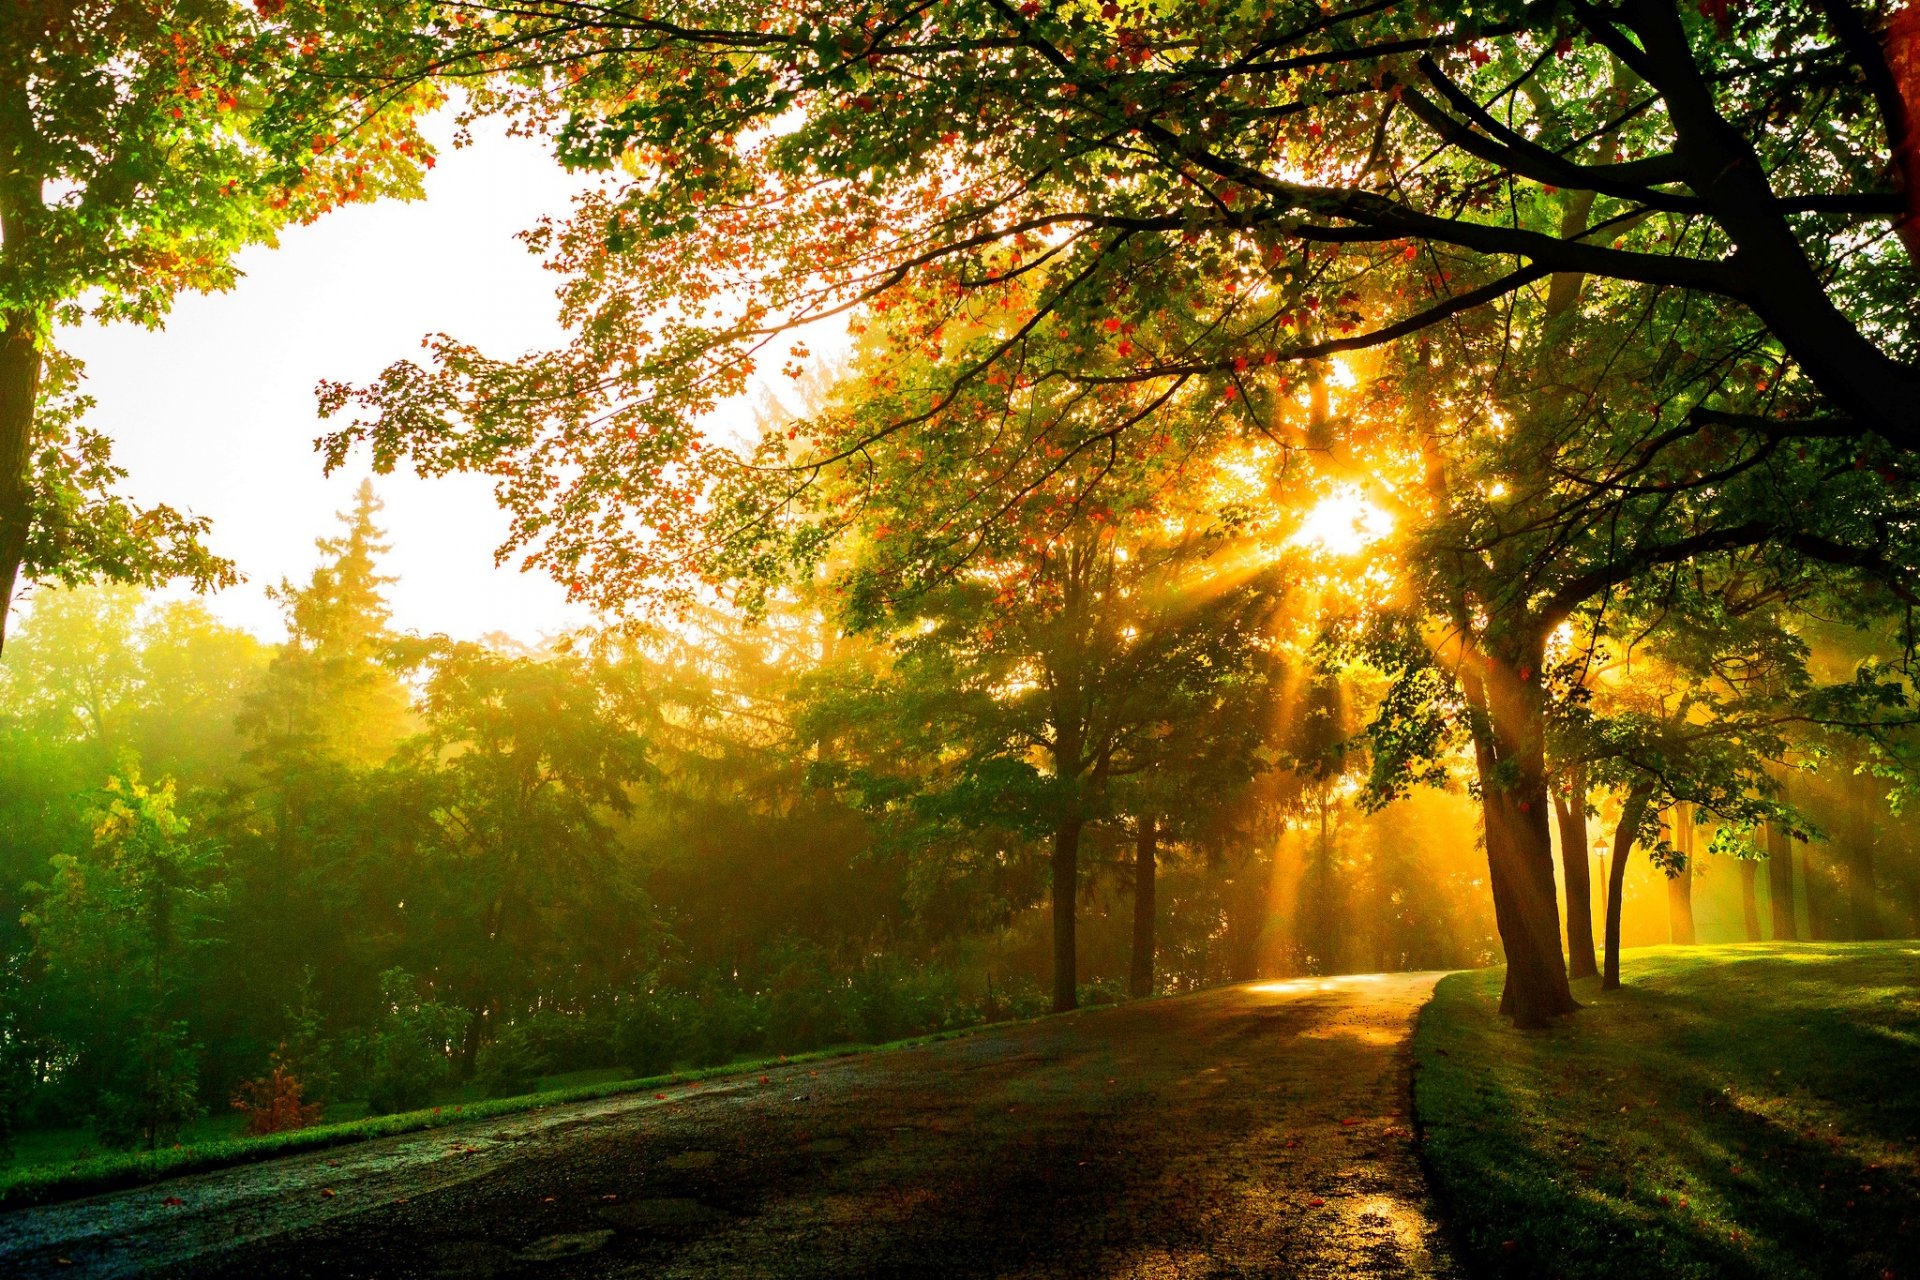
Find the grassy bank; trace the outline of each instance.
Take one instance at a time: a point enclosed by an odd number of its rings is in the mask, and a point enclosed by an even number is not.
[[[1547,1033],[1515,1033],[1496,1014],[1501,971],[1471,971],[1441,981],[1414,1040],[1416,1112],[1424,1129],[1423,1154],[1471,1269],[1490,1277],[1803,1277],[1814,1280],[1920,1277],[1920,1105],[1920,942],[1657,948],[1626,953],[1622,991],[1601,995],[1593,982],[1576,985],[1584,1010]]]
[[[664,1091],[696,1081],[753,1074],[779,1067],[910,1047],[971,1035],[985,1025],[930,1034],[877,1045],[842,1046],[804,1053],[737,1062],[712,1068],[683,1070],[666,1075],[580,1084],[520,1096],[456,1102],[416,1111],[326,1123],[299,1130],[260,1137],[217,1136],[221,1130],[202,1128],[193,1141],[153,1152],[115,1152],[60,1162],[34,1162],[32,1145],[25,1143],[12,1164],[0,1169],[0,1209],[10,1209],[115,1190],[172,1177],[487,1118],[630,1093]]]

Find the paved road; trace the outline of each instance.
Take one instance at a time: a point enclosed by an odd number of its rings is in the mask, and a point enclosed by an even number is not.
[[[222,1172],[0,1217],[0,1276],[361,1277],[826,1277],[972,1275],[1039,1277],[1454,1277],[1458,1273],[1434,1224],[1410,1140],[1407,1035],[1437,975],[1398,974],[1255,984],[1011,1027],[917,1049],[776,1070],[772,1073],[510,1117]]]

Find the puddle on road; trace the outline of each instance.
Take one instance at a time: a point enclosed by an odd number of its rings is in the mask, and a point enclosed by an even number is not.
[[[536,1241],[518,1254],[518,1260],[533,1262],[550,1261],[579,1256],[604,1248],[615,1235],[612,1229],[599,1229],[590,1231],[552,1235]]]

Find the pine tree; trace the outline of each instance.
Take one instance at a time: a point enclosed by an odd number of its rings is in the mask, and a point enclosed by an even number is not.
[[[316,567],[307,586],[298,588],[286,581],[273,593],[284,609],[289,635],[243,719],[243,726],[256,743],[257,760],[303,756],[357,769],[382,763],[411,728],[407,690],[384,660],[394,638],[384,588],[396,580],[378,571],[378,559],[391,550],[375,520],[383,505],[367,480],[355,492],[353,509],[339,516],[345,527],[341,536],[315,540],[320,552],[331,559]]]

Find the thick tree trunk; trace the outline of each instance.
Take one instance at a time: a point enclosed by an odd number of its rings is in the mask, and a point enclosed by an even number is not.
[[[1693,814],[1690,806],[1680,805],[1674,809],[1674,827],[1677,844],[1685,864],[1678,874],[1669,874],[1667,882],[1670,930],[1670,942],[1680,945],[1696,945],[1696,934],[1691,895],[1695,854]]]
[[[1591,878],[1588,859],[1585,770],[1575,769],[1565,794],[1556,792],[1553,799],[1560,839],[1562,875],[1566,900],[1566,937],[1570,979],[1574,980],[1597,976],[1592,923]]]
[[[1751,858],[1742,858],[1739,862],[1739,872],[1745,937],[1748,942],[1760,941],[1762,937],[1761,925],[1757,902],[1757,865]]]
[[[1076,920],[1079,842],[1083,824],[1076,805],[1075,810],[1061,821],[1055,832],[1052,859],[1053,993],[1053,1011],[1062,1012],[1077,1008],[1077,973]]]
[[[1848,824],[1842,859],[1850,932],[1853,940],[1878,940],[1885,936],[1879,904],[1875,860],[1876,827],[1874,810],[1876,796],[1870,779],[1856,776],[1848,781]]]
[[[1134,999],[1153,995],[1155,955],[1157,844],[1158,829],[1156,816],[1144,813],[1137,820],[1134,878],[1134,908],[1129,990]]]
[[[1798,931],[1795,908],[1792,839],[1779,823],[1768,823],[1766,829],[1768,876],[1773,940],[1798,940]]]
[[[38,325],[31,313],[17,312],[0,316],[0,646],[3,646],[19,572],[30,531],[30,489],[28,477],[35,411],[42,366],[42,354],[38,342]]]
[[[1651,786],[1640,786],[1630,790],[1623,805],[1621,816],[1615,831],[1610,861],[1604,932],[1601,990],[1617,990],[1620,985],[1621,905],[1625,866],[1634,844],[1637,830],[1651,798]]]
[[[1520,1028],[1538,1028],[1578,1007],[1570,991],[1561,938],[1550,831],[1550,795],[1545,769],[1545,711],[1540,671],[1544,642],[1538,638],[1518,646],[1512,659],[1487,661],[1469,680],[1469,701],[1478,703],[1475,733],[1476,762],[1480,777],[1490,884],[1508,973],[1500,1008]]]

